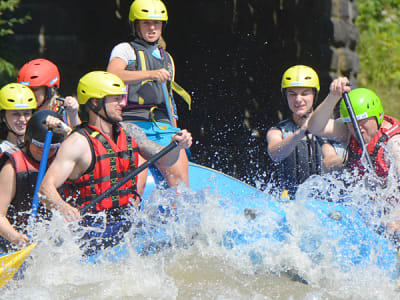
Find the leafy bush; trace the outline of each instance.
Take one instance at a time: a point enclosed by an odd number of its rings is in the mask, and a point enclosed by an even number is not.
[[[0,0],[0,65],[0,87],[7,83],[16,77],[17,71],[14,65],[5,58],[10,51],[5,41],[5,37],[9,35],[14,34],[13,28],[15,24],[23,24],[30,20],[30,16],[29,15],[22,17],[15,17],[14,14],[21,0]]]
[[[360,32],[360,41],[357,49],[360,59],[360,72],[358,76],[360,86],[366,87],[375,90],[380,97],[387,111],[390,106],[391,115],[400,118],[400,104],[398,100],[400,96],[400,0],[356,0],[358,12],[358,16],[356,20],[356,24]]]

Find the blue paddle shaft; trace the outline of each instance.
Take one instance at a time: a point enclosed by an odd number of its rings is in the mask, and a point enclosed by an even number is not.
[[[32,205],[32,217],[35,217],[37,213],[39,203],[38,194],[39,189],[44,176],[46,171],[48,156],[51,144],[53,132],[50,130],[48,130],[45,139],[43,151],[40,164],[38,175],[35,187],[34,195]]]
[[[165,82],[163,82],[161,83],[162,87],[164,96],[164,100],[168,114],[169,119],[172,127],[173,126],[174,126],[172,111],[173,108],[171,107],[168,96],[168,93]]]

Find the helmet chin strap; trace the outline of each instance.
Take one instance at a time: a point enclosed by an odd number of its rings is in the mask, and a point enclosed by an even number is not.
[[[98,116],[103,120],[113,125],[118,123],[118,121],[115,121],[110,118],[107,112],[107,110],[105,104],[105,100],[103,97],[102,99],[98,99],[98,105],[96,106],[90,101],[89,103],[88,101],[89,108]],[[105,114],[105,116],[101,115],[100,112],[100,111],[103,107]]]
[[[107,111],[105,104],[105,100],[104,98],[102,99],[98,99],[98,105],[96,106],[90,101],[89,103],[88,101],[89,108],[98,116],[103,120],[112,125],[112,127],[114,138],[115,139],[119,136],[120,130],[118,126],[115,126],[120,122],[112,120],[111,119],[108,114]],[[100,112],[101,108],[103,108],[105,113],[105,116],[101,115]]]

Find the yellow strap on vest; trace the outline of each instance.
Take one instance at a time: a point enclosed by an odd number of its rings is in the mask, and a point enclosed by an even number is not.
[[[147,68],[144,52],[143,50],[139,50],[138,53],[140,57],[140,59],[142,66],[142,70],[145,71],[147,70]],[[139,104],[143,105],[144,104],[144,100],[143,98],[139,96],[139,101],[138,99]],[[145,80],[144,82],[143,80],[142,85],[145,84]]]
[[[96,138],[96,136],[100,134],[98,131],[93,131],[90,135],[91,137]]]
[[[171,82],[171,87],[174,92],[176,92],[188,105],[190,111],[191,109],[191,98],[190,94],[186,91],[178,84],[174,81]]]
[[[154,111],[157,107],[158,106],[153,106],[150,110],[150,114],[152,122],[160,129],[162,130],[166,130],[167,128],[167,126],[160,126],[158,125],[156,120],[155,119],[153,110]]]
[[[189,110],[191,110],[191,98],[190,94],[185,91],[180,85],[175,82],[175,66],[174,61],[172,57],[169,53],[167,53],[169,57],[172,64],[173,70],[172,78],[171,82],[171,86],[172,90],[178,94],[188,105],[189,106]]]

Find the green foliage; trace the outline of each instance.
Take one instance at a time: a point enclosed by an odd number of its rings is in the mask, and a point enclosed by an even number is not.
[[[360,85],[375,90],[382,100],[387,111],[389,106],[393,116],[400,117],[400,104],[397,104],[397,98],[400,94],[400,0],[357,0],[358,17],[356,20],[356,24],[360,32],[360,41],[357,49],[360,59],[360,73],[358,77]]]
[[[5,37],[8,35],[14,34],[13,27],[17,24],[24,24],[31,19],[29,15],[22,17],[15,17],[14,15],[17,8],[21,0],[0,0],[0,45],[1,43],[0,52],[0,85],[2,86],[11,80],[11,79],[16,77],[17,71],[14,65],[5,58],[10,51],[7,46],[5,42]]]

